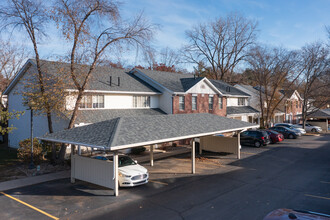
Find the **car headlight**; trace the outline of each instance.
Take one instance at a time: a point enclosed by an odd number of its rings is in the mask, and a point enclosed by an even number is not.
[[[119,173],[119,176],[122,177],[130,178],[132,176],[130,175],[124,175],[126,174]]]

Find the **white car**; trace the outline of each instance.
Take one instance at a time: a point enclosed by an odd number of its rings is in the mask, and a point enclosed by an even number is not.
[[[135,161],[129,157],[125,155],[119,155],[118,157],[119,185],[121,187],[131,187],[148,183],[149,176],[148,171],[147,169],[140,165]],[[102,156],[104,155],[100,155],[98,156],[94,156],[91,158],[102,160],[106,160],[110,161],[114,160],[112,155],[108,155]]]
[[[306,123],[305,126],[305,130],[309,132],[321,132],[322,130],[322,128],[321,127],[312,125],[308,123]],[[297,125],[294,126],[298,128],[303,128],[303,124],[299,124]]]
[[[297,130],[299,132],[303,135],[306,134],[306,130],[303,129],[299,127],[296,127],[295,125],[288,123],[277,123],[273,126],[283,126],[293,130]]]

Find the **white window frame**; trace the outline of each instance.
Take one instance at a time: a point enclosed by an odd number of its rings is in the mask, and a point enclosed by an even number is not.
[[[208,106],[209,110],[213,110],[214,99],[213,96],[209,96],[208,101]]]
[[[133,96],[133,108],[150,108],[150,96]]]
[[[185,109],[185,96],[179,96],[179,110],[184,111]]]
[[[81,103],[80,101],[79,108],[82,109],[97,109],[104,108],[104,99],[105,101],[104,95],[84,95],[82,98]]]
[[[223,109],[223,97],[219,96],[218,99],[219,109]]]
[[[197,110],[197,96],[192,96],[192,110]]]
[[[238,101],[237,105],[240,106],[245,106],[246,104],[246,99],[244,98],[239,98],[237,99]]]

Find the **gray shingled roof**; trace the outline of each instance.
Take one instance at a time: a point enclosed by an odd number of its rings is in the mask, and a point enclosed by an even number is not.
[[[259,111],[250,106],[227,106],[227,115],[233,114],[237,114],[252,113],[259,113]]]
[[[183,74],[175,73],[171,72],[159,71],[144,69],[139,69],[139,72],[140,71],[149,77],[162,85],[168,89],[174,92],[185,92],[198,82],[204,78],[200,77],[194,78],[195,77],[191,74]]]
[[[91,90],[114,91],[137,92],[159,92],[159,91],[135,76],[128,71],[128,70],[103,66],[99,66],[95,68],[95,69],[89,80],[86,90]],[[67,63],[41,60],[42,71],[49,74],[61,74],[65,77],[69,77],[68,75],[70,67],[70,64]],[[89,66],[85,65],[76,65],[76,69],[77,73],[80,69],[85,74],[88,70]],[[75,89],[75,87],[68,85],[68,89]],[[120,82],[118,86],[118,77],[120,77]],[[112,77],[111,84],[110,83],[110,76]],[[36,61],[30,60],[34,63]],[[71,79],[68,80],[72,81]]]
[[[57,132],[38,138],[44,140],[72,144],[80,144],[86,146],[104,148],[110,150],[121,149],[125,148],[177,140],[188,138],[205,136],[219,133],[257,127],[257,125],[242,121],[205,113],[199,114],[186,114],[164,115],[143,116],[135,117],[121,117],[106,121],[62,131]]]
[[[77,118],[75,122],[78,123],[95,123],[112,119],[119,117],[133,117],[137,116],[154,115],[162,115],[167,114],[161,110],[162,109],[155,108],[157,109],[108,109],[86,110],[80,110],[79,109]]]
[[[308,117],[322,118],[326,118],[330,119],[330,108],[326,109],[320,109],[310,114],[308,114]]]
[[[168,89],[174,92],[185,92],[188,90],[204,78],[205,77],[198,77],[194,78],[192,74],[182,74],[169,72],[149,70],[143,69],[139,69],[139,71],[140,71],[155,81],[159,83]],[[210,81],[221,93],[229,95],[235,95],[250,96],[250,95],[222,81],[209,79]],[[231,89],[228,92],[227,88]]]
[[[241,96],[250,96],[250,95],[224,82],[223,81],[210,79],[210,80],[215,87],[222,93],[225,94]]]

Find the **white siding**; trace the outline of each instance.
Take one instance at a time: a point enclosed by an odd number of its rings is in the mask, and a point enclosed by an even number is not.
[[[122,109],[133,108],[133,96],[131,95],[105,95],[105,108],[108,109]]]
[[[164,111],[164,112],[168,114],[172,114],[172,96],[169,92],[165,91],[164,91],[162,95],[160,95],[159,100],[159,108]]]
[[[238,106],[238,98],[227,97],[227,106]]]
[[[74,155],[72,159],[71,172],[72,177],[81,180],[109,188],[114,189],[115,185],[115,181],[113,179],[114,175],[113,168],[113,162],[111,161],[104,161],[91,158]]]
[[[31,120],[30,115],[30,110],[26,110],[29,108],[22,104],[23,100],[22,99],[22,95],[18,94],[22,88],[22,80],[20,80],[15,87],[11,91],[8,96],[8,108],[9,112],[16,111],[25,111],[25,114],[18,119],[14,118],[9,120],[9,125],[14,127],[17,129],[13,130],[8,136],[9,140],[8,146],[18,148],[20,141],[25,139],[30,138],[31,127],[30,120]],[[33,124],[34,124],[33,128],[34,132],[33,133],[34,137],[38,137],[42,136],[48,132],[48,124],[47,119],[45,115],[35,115],[33,118]],[[53,127],[54,131],[62,130],[68,126],[68,120],[64,118],[59,117],[56,115],[52,115],[53,123]]]
[[[206,81],[200,81],[200,82],[195,85],[195,86],[190,89],[189,88],[189,93],[200,94],[210,94],[214,95],[218,93],[213,89],[206,83],[204,82]]]

